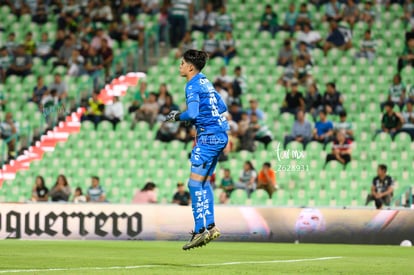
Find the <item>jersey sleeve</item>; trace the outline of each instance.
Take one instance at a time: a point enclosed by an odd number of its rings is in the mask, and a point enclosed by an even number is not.
[[[198,102],[199,104],[200,100],[198,90],[196,86],[195,85],[191,85],[186,88],[186,102],[188,106],[191,102]]]
[[[219,92],[215,92],[215,97],[217,101],[217,105],[219,113],[221,114],[227,111],[227,107],[226,105],[219,94],[217,93]]]

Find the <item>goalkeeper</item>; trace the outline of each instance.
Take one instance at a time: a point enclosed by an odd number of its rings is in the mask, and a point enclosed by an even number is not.
[[[210,181],[210,177],[214,172],[217,162],[219,156],[227,144],[228,140],[227,132],[228,128],[228,124],[226,119],[222,114],[228,110],[220,96],[211,83],[201,72],[205,65],[208,58],[207,52],[193,50],[189,50],[185,52],[181,61],[179,70],[181,76],[187,78],[187,83],[185,88],[187,109],[185,112],[172,111],[167,117],[166,121],[191,121],[195,126],[197,131],[196,140],[196,144],[191,153],[191,172],[188,184],[191,196],[192,205],[192,209],[195,225],[191,238],[183,247],[184,250],[202,246],[215,239],[220,236],[220,232],[215,224],[214,215],[214,196]]]

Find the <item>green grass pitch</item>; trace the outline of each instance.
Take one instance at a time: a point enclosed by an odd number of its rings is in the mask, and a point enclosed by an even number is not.
[[[266,243],[247,243],[213,242],[206,247],[185,251],[180,250],[183,242],[140,241],[37,241],[5,240],[0,242],[0,274],[210,274],[323,274],[414,274],[414,247],[384,246],[350,245],[290,244]]]

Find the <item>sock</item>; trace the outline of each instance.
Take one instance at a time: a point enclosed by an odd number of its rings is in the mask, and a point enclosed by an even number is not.
[[[213,190],[211,186],[210,181],[206,181],[204,184],[203,189],[204,210],[204,216],[206,221],[206,225],[210,228],[214,227],[215,222],[214,217],[214,195]]]
[[[195,225],[194,232],[199,233],[203,232],[205,228],[204,219],[204,210],[203,191],[202,184],[201,182],[190,179],[188,183],[188,185],[191,197],[192,207],[192,211],[194,219]]]

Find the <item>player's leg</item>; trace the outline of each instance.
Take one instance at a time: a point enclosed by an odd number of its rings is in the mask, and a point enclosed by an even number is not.
[[[191,238],[183,247],[184,250],[190,249],[204,245],[209,237],[208,231],[206,230],[204,212],[204,205],[203,184],[207,177],[207,172],[201,153],[201,147],[197,144],[193,149],[191,153],[191,171],[190,178],[188,184],[189,191],[191,196],[192,210],[194,221],[194,230]]]

